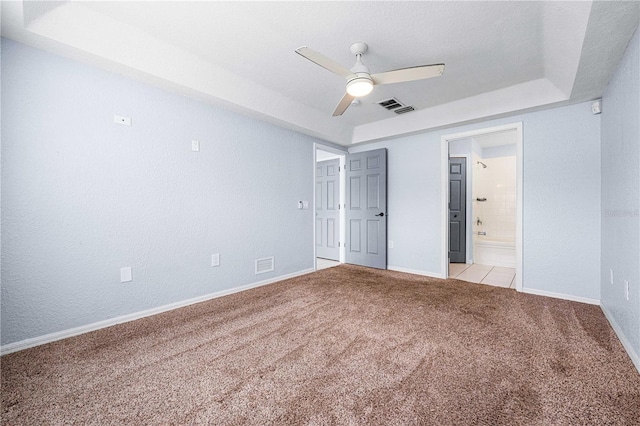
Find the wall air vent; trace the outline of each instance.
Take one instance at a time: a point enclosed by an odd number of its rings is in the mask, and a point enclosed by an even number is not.
[[[406,106],[406,107],[396,109],[396,110],[393,111],[398,114],[402,114],[410,112],[415,110],[414,107],[410,106]]]
[[[398,101],[398,100],[394,98],[389,98],[391,99],[388,99],[377,102],[380,105],[384,108],[388,110],[393,110],[395,109],[403,106],[403,104]]]
[[[265,258],[255,259],[255,275],[260,274],[268,272],[274,271],[274,257],[267,257]]]

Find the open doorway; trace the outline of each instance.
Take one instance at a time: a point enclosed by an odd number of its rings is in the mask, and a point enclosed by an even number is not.
[[[522,122],[507,125],[481,129],[474,131],[442,136],[442,165],[443,193],[442,208],[443,225],[442,268],[444,276],[475,282],[514,288],[522,291],[522,194]],[[466,191],[451,191],[452,184],[451,173],[452,163],[459,169],[461,161],[466,169],[466,178],[462,184]],[[460,213],[451,209],[452,198],[459,197],[462,192],[467,207],[464,216],[464,224],[452,223],[451,218]],[[450,263],[451,249],[457,249],[463,243],[467,248],[461,259],[458,252],[454,263]],[[509,284],[505,280],[508,274],[514,274]],[[459,229],[464,229],[464,235],[460,235]],[[451,158],[458,158],[457,162],[452,162]],[[457,240],[452,244],[451,238]]]
[[[345,212],[344,208],[345,202],[345,175],[344,171],[346,152],[325,145],[315,144],[314,155],[314,223],[313,227],[314,239],[314,262],[316,270],[328,268],[345,262]]]

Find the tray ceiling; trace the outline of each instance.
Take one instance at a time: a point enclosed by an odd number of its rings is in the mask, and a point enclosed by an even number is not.
[[[512,113],[599,98],[638,24],[638,2],[456,2],[152,2],[56,2],[2,2],[2,35],[196,98],[342,145],[370,141]],[[344,93],[345,81],[294,53],[295,49],[305,44],[349,68],[355,63],[348,46],[361,39],[370,45],[363,59],[373,73],[416,65],[446,63],[444,76],[428,80],[375,87],[373,92],[338,118],[330,115]],[[393,97],[416,110],[400,116],[379,106],[376,102]]]

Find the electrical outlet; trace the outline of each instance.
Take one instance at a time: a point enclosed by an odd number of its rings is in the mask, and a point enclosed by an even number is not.
[[[220,266],[220,255],[218,254],[212,254],[211,257],[211,266],[214,267]]]
[[[197,152],[200,150],[200,145],[199,141],[195,140],[192,140],[192,151]]]
[[[628,280],[625,280],[624,283],[625,292],[625,296],[626,300],[629,300],[630,285]]]
[[[612,268],[610,268],[610,284],[614,285],[614,272]]]

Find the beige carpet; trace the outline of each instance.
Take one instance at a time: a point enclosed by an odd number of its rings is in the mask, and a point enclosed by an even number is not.
[[[511,290],[452,280],[441,280],[345,265],[5,356],[1,360],[2,424],[384,424],[487,425],[640,424],[640,378],[599,307],[517,293]]]

